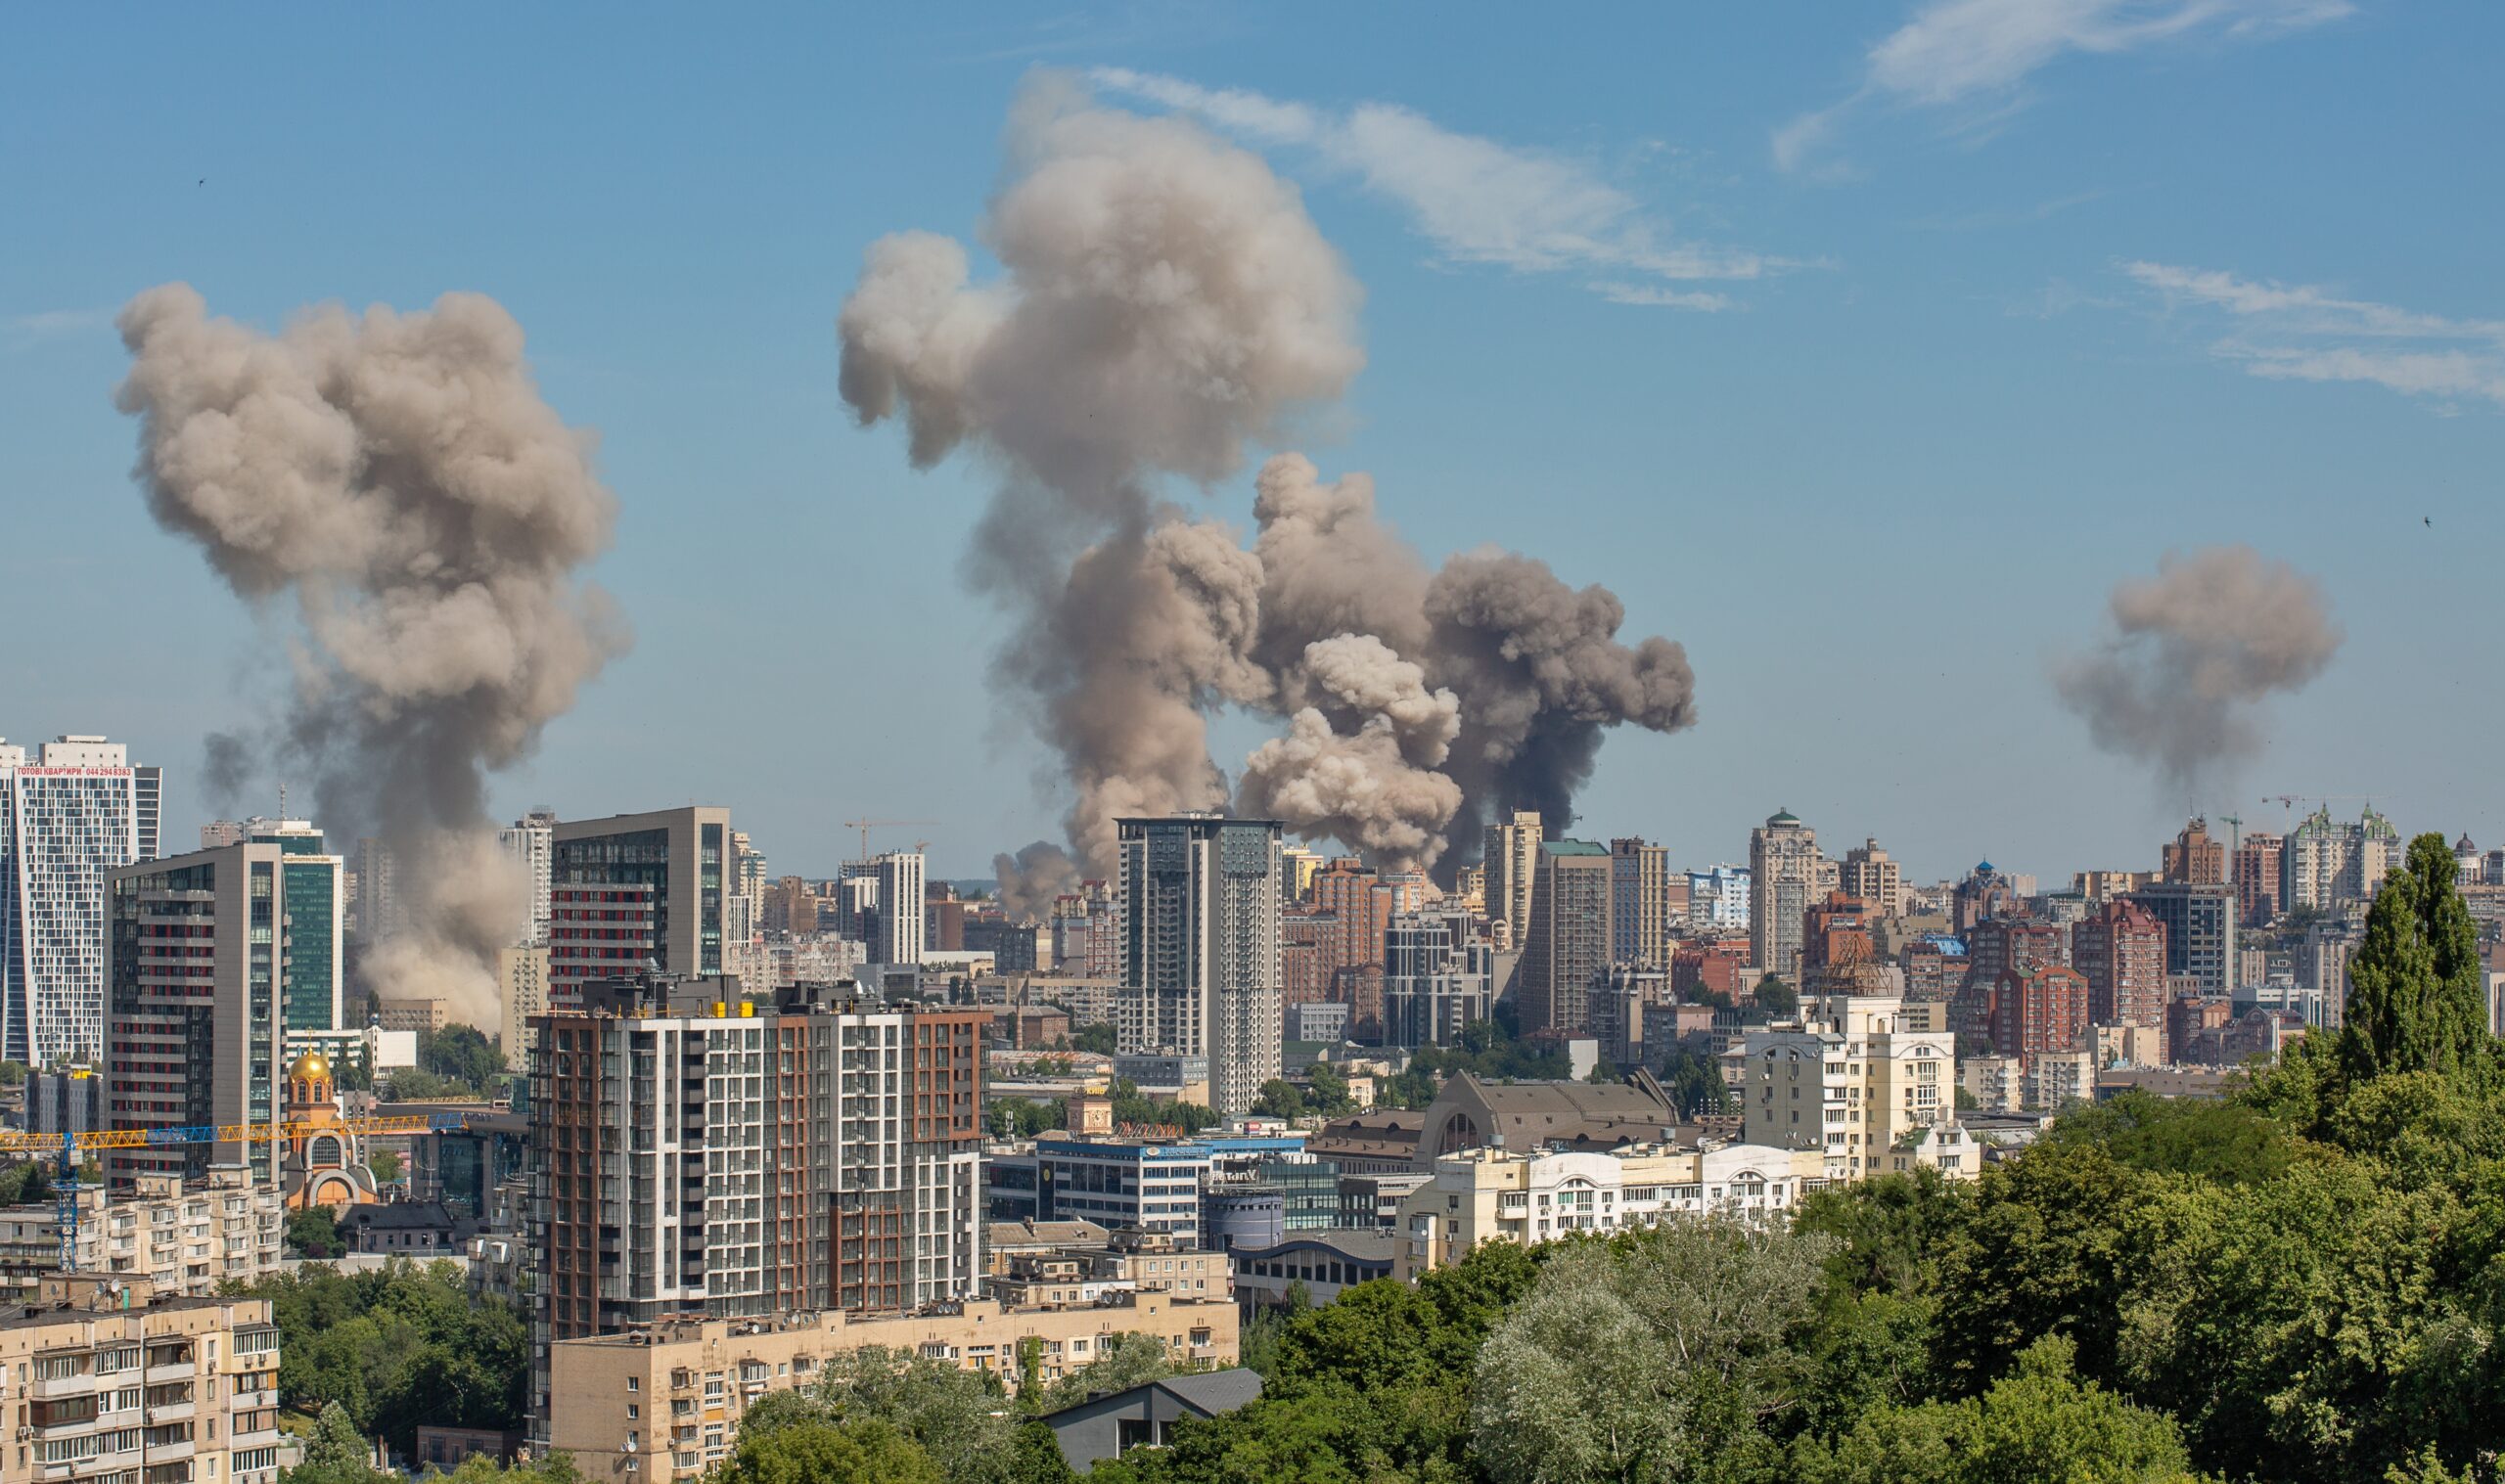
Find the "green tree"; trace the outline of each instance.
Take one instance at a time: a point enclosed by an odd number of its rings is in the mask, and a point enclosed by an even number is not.
[[[21,1087],[26,1080],[29,1074],[29,1067],[23,1062],[12,1059],[0,1060],[0,1087]]]
[[[1012,1451],[1014,1422],[997,1377],[910,1352],[871,1345],[829,1357],[818,1381],[806,1390],[771,1394],[749,1412],[742,1421],[741,1441],[782,1428],[815,1425],[848,1426],[867,1422],[888,1427],[920,1450],[950,1484],[1002,1484]]]
[[[286,1221],[285,1241],[288,1247],[303,1257],[320,1259],[338,1256],[345,1249],[337,1226],[336,1214],[331,1208],[315,1205],[291,1212]]]
[[[282,1475],[282,1484],[385,1484],[390,1477],[372,1467],[372,1446],[344,1407],[335,1402],[320,1409],[311,1434],[306,1439],[301,1462]]]
[[[466,1024],[451,1024],[438,1031],[421,1031],[417,1038],[417,1067],[448,1082],[479,1089],[491,1088],[505,1073],[504,1057],[484,1032]]]
[[[1832,1246],[1830,1240],[1730,1221],[1710,1220],[1650,1228],[1569,1248],[1548,1262],[1533,1290],[1491,1332],[1478,1358],[1472,1420],[1476,1451],[1483,1468],[1495,1476],[1555,1482],[1672,1478],[1771,1449],[1756,1419],[1790,1403],[1806,1372],[1786,1338],[1808,1318],[1816,1283]]]
[[[1355,1110],[1346,1078],[1326,1062],[1316,1061],[1306,1068],[1308,1112],[1328,1117],[1339,1117]]]
[[[2476,927],[2456,887],[2456,863],[2441,834],[2424,833],[2411,841],[2404,866],[2387,878],[2369,910],[2364,938],[2348,962],[2349,992],[2337,1055],[2342,1070],[2352,1082],[2396,1072],[2457,1069],[2492,1045],[2485,1029],[2484,968],[2479,955]]]
[[[400,1178],[402,1166],[401,1156],[392,1150],[373,1150],[368,1156],[368,1166],[379,1183],[387,1184],[395,1182]]]
[[[1122,1390],[1190,1370],[1203,1369],[1198,1363],[1177,1363],[1161,1340],[1146,1333],[1120,1331],[1101,1338],[1089,1363],[1068,1372],[1045,1391],[1039,1410],[1047,1414],[1084,1401],[1094,1394]]]
[[[841,1423],[811,1420],[753,1434],[744,1428],[732,1456],[718,1477],[726,1484],[951,1484],[928,1454],[888,1423],[871,1417]]]
[[[1070,1467],[1051,1429],[1039,1421],[1029,1419],[1017,1427],[1004,1484],[1075,1484],[1080,1476]]]
[[[1282,1078],[1272,1078],[1260,1085],[1252,1110],[1257,1115],[1292,1119],[1303,1117],[1307,1110],[1304,1094],[1293,1084]]]
[[[1736,1102],[1715,1059],[1706,1053],[1681,1047],[1669,1051],[1660,1080],[1683,1119],[1707,1114],[1736,1112]]]
[[[53,1164],[48,1158],[36,1157],[23,1160],[0,1173],[0,1205],[12,1205],[43,1202],[52,1199]]]
[[[1880,1408],[1866,1416],[1831,1449],[1810,1439],[1793,1455],[1794,1474],[1805,1484],[2166,1484],[2192,1478],[2181,1435],[2171,1419],[2074,1377],[2069,1341],[2047,1337],[2023,1353],[2014,1373],[1996,1382],[1980,1398],[1906,1408]]]
[[[1070,1048],[1074,1051],[1102,1056],[1114,1056],[1117,1049],[1117,1034],[1115,1026],[1108,1022],[1079,1027],[1070,1037]]]
[[[1753,999],[1758,1009],[1777,1015],[1790,1014],[1799,1009],[1799,997],[1795,988],[1775,974],[1768,973],[1759,980],[1754,989]]]

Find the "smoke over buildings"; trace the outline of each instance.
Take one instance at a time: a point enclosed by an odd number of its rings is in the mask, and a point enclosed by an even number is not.
[[[2226,782],[2224,775],[2255,757],[2263,746],[2264,703],[2274,695],[2299,691],[2328,665],[2344,639],[2318,582],[2240,544],[2162,557],[2156,578],[2125,580],[2110,595],[2111,631],[2093,651],[2055,661],[2052,678],[2064,702],[2084,719],[2098,747],[2155,764],[2168,792],[2195,792]]]
[[[967,557],[967,579],[1006,607],[1011,631],[993,672],[1058,755],[1070,795],[1067,855],[1041,842],[1001,861],[1005,895],[1025,900],[1075,873],[1110,875],[1117,816],[1226,806],[1229,777],[1208,751],[1207,717],[1230,706],[1282,720],[1288,731],[1248,759],[1236,803],[1399,868],[1430,866],[1495,810],[1537,806],[1563,827],[1606,727],[1625,721],[1667,732],[1692,722],[1692,677],[1676,644],[1616,642],[1623,608],[1604,588],[1571,589],[1534,559],[1473,553],[1435,572],[1374,512],[1372,483],[1360,473],[1326,483],[1309,460],[1282,453],[1259,471],[1252,541],[1174,503],[1177,483],[1207,487],[1240,474],[1251,444],[1279,442],[1298,414],[1334,402],[1363,364],[1353,325],[1360,292],[1289,187],[1261,159],[1177,118],[1144,118],[1098,106],[1070,80],[1045,77],[1022,95],[1007,129],[1008,173],[980,234],[1005,270],[998,284],[974,285],[962,247],[923,232],[877,242],[840,317],[843,395],[864,425],[898,418],[918,468],[965,447],[997,466],[1001,483]]]
[[[295,683],[284,725],[268,744],[312,777],[320,820],[338,835],[379,835],[393,849],[403,932],[368,957],[368,973],[383,995],[443,998],[475,1024],[497,1025],[494,953],[516,936],[527,896],[496,849],[484,801],[486,774],[518,762],[627,641],[620,615],[579,570],[610,542],[615,502],[593,474],[591,435],[565,426],[531,382],[519,325],[491,298],[448,293],[426,311],[313,309],[274,336],[208,315],[199,293],[177,283],[139,293],[117,321],[133,363],[116,404],[141,420],[138,474],[159,523],[197,542],[227,585],[255,607],[293,598]],[[212,755],[222,777],[239,768],[231,742]]]

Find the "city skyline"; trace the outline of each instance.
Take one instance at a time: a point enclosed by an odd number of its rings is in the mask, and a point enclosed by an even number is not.
[[[2421,637],[2476,633],[2477,552],[2497,529],[2480,205],[2447,200],[2422,157],[2429,130],[2474,139],[2492,105],[2411,88],[2418,122],[2306,118],[2312,86],[2372,100],[2461,39],[2425,16],[2377,8],[2248,6],[2255,26],[2197,25],[2101,48],[2057,37],[1909,81],[1896,39],[1958,40],[1928,5],[1815,37],[1780,37],[1749,19],[1644,20],[1590,74],[1531,66],[1499,100],[1403,56],[1367,21],[1318,72],[1269,38],[1195,36],[1190,17],[1040,39],[1012,20],[934,62],[934,37],[847,29],[858,56],[912,55],[857,96],[749,90],[746,110],[658,140],[597,77],[568,79],[604,148],[535,117],[509,121],[536,148],[454,170],[481,124],[372,141],[410,199],[440,209],[405,232],[404,207],[373,191],[312,197],[348,145],[295,127],[337,84],[262,101],[177,147],[137,133],[161,104],[3,167],[17,196],[64,222],[0,281],[0,382],[45,431],[0,452],[0,479],[26,494],[0,584],[15,632],[39,633],[108,561],[129,574],[71,665],[62,650],[21,646],[0,670],[21,738],[75,730],[122,739],[166,768],[171,839],[214,816],[265,812],[275,780],[223,804],[202,787],[200,741],[273,708],[284,625],[257,627],[182,544],[150,526],[113,407],[112,308],[156,282],[192,281],[214,310],[273,330],[303,304],[496,294],[524,325],[541,390],[569,425],[597,427],[617,542],[592,568],[629,614],[640,647],[588,687],[537,754],[492,781],[500,820],[544,801],[572,819],[693,796],[775,824],[759,836],[776,872],[827,876],[852,851],[840,821],[864,814],[929,816],[933,877],[985,876],[990,854],[1053,832],[1065,797],[1028,787],[1041,758],[1003,722],[982,665],[1000,626],[957,572],[988,472],[902,470],[895,438],[849,429],[836,391],[835,317],[864,247],[908,226],[965,236],[996,176],[996,134],[1032,63],[1070,68],[1109,106],[1189,113],[1258,153],[1291,184],[1367,295],[1358,330],[1368,363],[1333,426],[1297,431],[1328,478],[1363,471],[1386,517],[1430,557],[1498,539],[1547,558],[1574,585],[1599,582],[1627,603],[1625,633],[1686,645],[1697,671],[1698,725],[1666,739],[1621,730],[1602,752],[1567,834],[1640,834],[1690,868],[1736,860],[1760,819],[1788,807],[1837,841],[1877,837],[1916,880],[1953,878],[1977,858],[2054,879],[2135,863],[2187,811],[2277,830],[2264,794],[2360,794],[2414,830],[2505,835],[2505,805],[2460,741],[2491,728],[2495,705]],[[2304,692],[2275,701],[2267,750],[2232,792],[2169,798],[2146,768],[2097,752],[2045,663],[2095,644],[2112,586],[2173,550],[2243,540],[2322,582],[2347,644]],[[1421,159],[1524,163],[1522,195],[1460,218],[1423,194]],[[617,35],[604,58],[622,78],[686,67],[705,88],[746,38],[734,29],[664,67],[658,36]],[[88,22],[47,17],[66,64],[14,90],[26,116],[68,117]],[[524,252],[474,203],[547,184],[545,157],[585,167],[585,184],[529,197],[545,247]],[[701,192],[704,160],[754,158],[701,197],[752,247],[655,218],[648,199]],[[812,157],[798,141],[908,116],[921,128],[892,158]],[[219,43],[176,21],[119,62],[144,81]],[[206,661],[122,685],[148,636],[179,621]],[[240,70],[337,56],[356,38],[321,24]],[[735,719],[734,737],[650,725],[655,696]],[[2340,366],[2468,367],[2468,380],[2319,381]],[[546,56],[561,29],[521,22],[491,72]],[[1211,752],[1233,770],[1271,728],[1223,720]],[[737,604],[684,596],[689,562],[736,573]],[[1252,473],[1185,502],[1242,522]],[[384,67],[425,67],[440,38],[391,36]],[[852,701],[911,696],[894,727],[860,725]],[[605,246],[622,210],[658,261]],[[304,228],[273,244],[255,212],[284,209]],[[2389,724],[2415,696],[2445,726]],[[2293,192],[2289,161],[2342,161]],[[2415,231],[2368,208],[2402,192]],[[649,179],[620,172],[612,152],[645,157]]]

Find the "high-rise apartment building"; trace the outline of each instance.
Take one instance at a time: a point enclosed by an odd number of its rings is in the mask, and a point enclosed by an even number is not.
[[[2279,835],[2259,832],[2244,835],[2236,845],[2231,869],[2232,882],[2237,892],[2241,925],[2264,926],[2282,911],[2283,868],[2283,841]]]
[[[2298,825],[2284,839],[2281,855],[2281,908],[2332,910],[2347,902],[2371,900],[2384,878],[2402,858],[2402,840],[2389,821],[2368,807],[2355,824],[2334,823],[2326,805]]]
[[[2209,837],[2205,819],[2195,818],[2189,821],[2174,840],[2161,847],[2161,880],[2168,882],[2203,884],[2221,884],[2229,879],[2228,844]]]
[[[1462,907],[1406,913],[1393,917],[1387,931],[1384,989],[1384,1042],[1398,1048],[1452,1044],[1467,1024],[1487,1018],[1492,1012],[1493,947],[1476,915]]]
[[[2087,983],[2089,1020],[2096,1025],[2123,1024],[2146,1027],[2163,1037],[2168,1001],[2165,929],[2162,922],[2142,904],[2127,899],[2110,902],[2072,927],[2072,963]]]
[[[866,1010],[814,986],[791,991],[775,1006],[740,1005],[735,979],[607,981],[587,989],[582,1008],[540,1017],[529,1096],[534,1169],[531,1225],[540,1277],[534,1311],[534,1417],[545,1419],[547,1345],[684,1313],[756,1317],[796,1310],[898,1310],[973,1295],[981,1276],[980,1075],[985,1012]]]
[[[551,871],[552,920],[556,888],[568,886],[650,886],[653,933],[652,958],[664,975],[693,978],[723,974],[724,902],[733,869],[729,810],[716,806],[693,806],[598,820],[560,822],[553,827]]]
[[[1909,1007],[1884,996],[1804,999],[1799,1022],[1747,1032],[1742,1047],[1739,1086],[1744,1144],[1824,1151],[1828,1180],[1852,1180],[1927,1162],[1953,1176],[1977,1174],[1977,1155],[1952,1134],[1955,1104],[1954,1037],[1930,1018],[1928,1007]]]
[[[342,985],[346,906],[344,858],[330,852],[323,832],[310,821],[256,817],[232,825],[233,840],[276,844],[281,850],[279,892],[290,944],[282,989],[283,1011],[288,1031],[344,1029]],[[203,830],[207,840],[214,826]]]
[[[1780,810],[1752,833],[1750,863],[1753,898],[1751,920],[1752,949],[1758,969],[1798,986],[1804,915],[1808,907],[1838,887],[1840,877],[1836,864],[1819,853],[1814,831],[1787,810]]]
[[[1864,843],[1847,851],[1840,871],[1840,890],[1864,903],[1877,915],[1888,919],[1901,915],[1905,906],[1900,867],[1874,838],[1866,838]]]
[[[1545,1031],[1580,1031],[1588,1028],[1588,995],[1593,976],[1609,966],[1612,937],[1612,857],[1606,848],[1594,842],[1563,839],[1542,842],[1516,994],[1525,1035]]]
[[[2143,906],[2164,926],[2167,973],[2171,976],[2188,976],[2197,982],[2204,997],[2227,998],[2233,991],[2237,959],[2237,915],[2234,888],[2226,884],[2158,882],[2133,893],[2127,899]]]
[[[2086,980],[2074,969],[2057,964],[2035,963],[2004,970],[1995,986],[1990,1015],[1990,1039],[1997,1055],[2020,1057],[2023,1064],[2029,1064],[2040,1055],[2075,1052],[2084,1048],[2089,1024],[2089,988]]]
[[[1666,848],[1634,837],[1610,840],[1612,878],[1612,959],[1615,963],[1647,965],[1666,970],[1671,961],[1672,892]]]
[[[0,1056],[38,1067],[60,1058],[93,1059],[103,1048],[106,994],[105,939],[107,876],[112,870],[158,856],[161,782],[157,767],[131,765],[127,747],[98,736],[65,735],[40,746],[31,761],[23,747],[0,744]]]
[[[554,835],[558,821],[552,809],[536,809],[498,832],[501,849],[522,869],[528,894],[528,917],[517,942],[526,944],[545,944],[550,923],[550,896],[553,879]]]
[[[878,964],[920,965],[925,953],[925,858],[919,850],[887,852],[877,857],[874,864],[880,909],[872,941],[871,961]]]
[[[1483,856],[1485,911],[1491,922],[1505,923],[1497,935],[1499,947],[1519,950],[1524,946],[1529,923],[1538,865],[1538,849],[1545,836],[1543,819],[1537,811],[1515,811],[1508,822],[1485,827]]]
[[[656,888],[651,882],[560,883],[551,887],[551,916],[545,968],[548,1006],[567,1009],[577,1005],[588,984],[660,969]]]
[[[1283,867],[1282,889],[1286,905],[1292,907],[1303,901],[1315,875],[1323,868],[1326,859],[1319,852],[1300,845],[1283,846],[1282,855]]]
[[[1282,836],[1279,822],[1191,813],[1168,817],[1119,819],[1120,873],[1118,1047],[1124,1053],[1206,1057],[1210,1070],[1212,1106],[1224,1115],[1249,1112],[1262,1083],[1281,1074],[1284,1051],[1281,917]]]
[[[139,1129],[269,1123],[283,1071],[284,988],[289,982],[295,931],[283,907],[288,853],[278,842],[247,841],[226,847],[121,867],[110,873],[106,946],[109,984],[105,1058],[107,1119],[114,1128]],[[260,1181],[277,1181],[281,1148],[272,1144],[224,1142],[144,1146],[106,1153],[107,1178],[121,1187],[148,1173],[205,1179],[211,1165],[249,1164]]]
[[[508,1069],[527,1073],[530,1051],[536,1040],[536,1018],[548,1012],[551,1003],[549,979],[551,951],[546,944],[520,944],[499,951],[497,967],[502,1010],[501,1048]]]
[[[1749,868],[1719,863],[1708,871],[1686,873],[1688,888],[1688,915],[1691,921],[1709,927],[1737,929],[1744,932],[1752,927],[1753,884]]]
[[[355,932],[360,941],[369,944],[397,933],[401,926],[395,858],[389,846],[379,838],[368,836],[356,840],[353,870],[355,887],[352,899]]]

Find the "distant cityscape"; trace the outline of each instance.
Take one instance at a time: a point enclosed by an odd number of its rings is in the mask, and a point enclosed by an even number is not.
[[[1105,1305],[1183,1358],[1230,1365],[1252,1314],[1458,1263],[1480,1246],[1717,1214],[1764,1220],[1827,1187],[1919,1170],[1961,1181],[2027,1147],[2059,1111],[2124,1090],[2215,1097],[2239,1067],[2343,1025],[2349,957],[2404,837],[2382,814],[2315,806],[2282,833],[2194,819],[2147,854],[2048,883],[1981,862],[1955,879],[1914,883],[1876,838],[1835,849],[1789,810],[1689,864],[1641,836],[1573,837],[1522,811],[1492,826],[1451,882],[1290,841],[1280,822],[1196,811],[1116,821],[1117,872],[1016,912],[983,888],[930,878],[919,848],[871,848],[829,879],[781,875],[726,808],[692,806],[576,821],[534,810],[494,834],[511,938],[495,951],[494,1005],[380,993],[363,967],[406,930],[407,867],[378,838],[332,841],[310,818],[216,821],[190,851],[165,849],[160,774],[107,738],[69,734],[32,748],[0,745],[0,1035],[24,1071],[19,1147],[70,1147],[94,1167],[58,1204],[1,1210],[0,1277],[25,1286],[83,1273],[199,1297],[280,1269],[296,1213],[322,1212],[348,1253],[425,1252],[462,1260],[475,1290],[527,1306],[532,1354],[526,1418],[510,1445],[591,1455],[639,1439],[658,1473],[693,1476],[721,1462],[729,1430],[641,1418],[611,1380],[627,1357],[660,1394],[705,1368],[790,1384],[841,1345],[900,1344],[1042,1386],[1083,1368]],[[2455,883],[2488,958],[2488,1029],[2505,1028],[2505,850],[2454,845]],[[226,1203],[213,1237],[158,1248],[111,1236],[205,1198]],[[465,1082],[444,1076],[442,1052],[470,1023],[486,1058]]]

